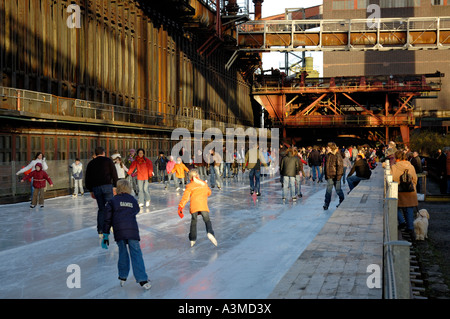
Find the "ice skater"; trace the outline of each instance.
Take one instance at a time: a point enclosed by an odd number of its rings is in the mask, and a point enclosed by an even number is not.
[[[82,197],[84,195],[83,182],[83,169],[82,164],[79,158],[76,158],[75,162],[69,167],[72,169],[72,177],[74,184],[74,188],[73,197],[77,197],[78,196],[78,192],[80,192]]]
[[[31,204],[29,208],[34,208],[38,203],[42,209],[44,206],[44,191],[47,181],[50,185],[50,187],[53,187],[53,183],[47,173],[42,169],[42,163],[37,163],[34,170],[24,177],[21,181],[22,182],[33,179],[32,183],[35,190],[34,190]]]
[[[184,216],[183,209],[190,199],[190,207],[191,221],[189,237],[191,247],[195,244],[197,237],[197,221],[198,215],[202,215],[203,220],[205,223],[208,239],[217,247],[217,241],[215,238],[210,218],[208,204],[207,205],[208,198],[211,194],[211,190],[205,181],[204,181],[199,178],[198,170],[194,169],[189,172],[190,183],[187,186],[178,207],[178,214],[182,219]]]
[[[185,189],[185,172],[189,172],[189,170],[182,161],[181,157],[177,157],[177,161],[172,170],[171,173],[175,173],[174,179],[175,181],[176,191],[180,190],[179,184],[181,180],[183,187],[183,192]]]
[[[111,200],[107,202],[105,209],[105,217],[103,227],[103,233],[102,248],[108,249],[109,243],[109,237],[111,226],[114,230],[114,238],[118,246],[119,250],[118,270],[120,285],[123,286],[128,276],[130,269],[130,256],[134,275],[136,282],[146,289],[152,288],[147,276],[140,246],[140,238],[138,225],[136,220],[136,216],[140,210],[139,204],[131,194],[131,186],[128,180],[124,179],[117,182],[116,194]]]

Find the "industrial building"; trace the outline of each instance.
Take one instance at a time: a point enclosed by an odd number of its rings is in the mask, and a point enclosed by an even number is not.
[[[162,151],[168,154],[176,141],[171,140],[171,133],[176,127],[194,131],[194,121],[202,120],[202,129],[218,128],[223,132],[228,128],[276,127],[282,129],[283,137],[294,142],[313,143],[329,136],[359,136],[366,140],[383,141],[401,136],[406,143],[411,129],[432,125],[448,129],[449,110],[450,8],[445,0],[435,2],[413,1],[369,1],[381,7],[382,28],[377,31],[357,28],[369,16],[368,1],[324,0],[323,6],[295,9],[261,20],[262,0],[169,0],[162,2],[146,0],[0,0],[0,198],[19,200],[27,196],[29,186],[19,185],[15,173],[41,151],[45,154],[55,186],[52,195],[67,194],[70,186],[68,166],[77,156],[86,166],[98,144],[103,146],[109,156],[115,149],[125,157],[131,148],[144,148],[151,159]],[[261,73],[261,53],[273,51],[324,51],[324,76],[316,79],[306,57],[301,72],[294,76]],[[261,122],[263,112],[268,117]]]

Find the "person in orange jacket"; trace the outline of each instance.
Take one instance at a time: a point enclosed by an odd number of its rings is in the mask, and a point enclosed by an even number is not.
[[[212,225],[209,214],[209,210],[207,202],[208,197],[211,195],[211,190],[206,182],[200,179],[197,169],[193,169],[189,172],[190,182],[186,187],[186,189],[178,206],[178,214],[182,219],[184,216],[183,209],[190,199],[190,207],[191,221],[189,237],[191,247],[195,244],[197,237],[197,219],[198,215],[202,215],[203,220],[205,223],[208,239],[217,247],[217,241],[214,236]]]
[[[180,188],[179,186],[179,182],[181,179],[183,186],[183,190],[185,190],[185,172],[189,172],[189,170],[182,161],[181,157],[178,157],[177,160],[176,164],[175,164],[173,169],[172,169],[171,173],[175,173],[175,182],[176,190],[177,192]]]
[[[137,155],[135,159],[131,164],[128,170],[127,174],[130,175],[134,173],[135,169],[137,169],[138,193],[138,201],[140,207],[144,206],[144,200],[147,207],[150,205],[149,180],[151,180],[154,174],[153,171],[153,165],[152,161],[144,156],[145,154],[144,150],[141,148],[137,150]]]

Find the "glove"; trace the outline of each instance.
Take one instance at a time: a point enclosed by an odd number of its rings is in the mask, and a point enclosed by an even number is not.
[[[103,249],[108,249],[109,243],[109,234],[103,234],[103,239],[101,245]]]
[[[178,214],[180,217],[181,218],[185,217],[184,216],[183,211],[182,213],[183,208],[179,206],[178,207]]]

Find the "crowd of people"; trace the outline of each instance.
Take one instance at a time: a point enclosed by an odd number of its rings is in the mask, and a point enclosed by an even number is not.
[[[188,237],[193,247],[197,238],[197,217],[202,216],[206,229],[208,239],[217,246],[209,213],[208,198],[211,194],[211,189],[215,187],[220,191],[224,186],[224,179],[241,177],[247,169],[250,191],[250,195],[261,196],[261,176],[272,175],[279,170],[283,202],[290,199],[294,201],[302,197],[301,182],[306,180],[310,183],[326,183],[326,188],[323,209],[327,210],[330,205],[333,187],[339,199],[338,207],[344,200],[345,196],[341,185],[348,183],[349,193],[362,181],[371,178],[371,170],[375,168],[378,162],[389,161],[394,181],[400,182],[405,171],[410,174],[410,180],[414,186],[411,192],[399,192],[398,209],[398,218],[399,228],[405,228],[413,234],[413,211],[418,206],[417,191],[420,187],[417,174],[422,172],[423,161],[416,151],[412,152],[406,148],[399,151],[393,141],[386,147],[372,148],[367,145],[360,146],[338,147],[333,141],[323,146],[298,147],[282,144],[279,149],[265,148],[261,150],[257,144],[246,150],[242,147],[231,152],[224,148],[221,153],[212,148],[205,157],[201,150],[187,162],[182,161],[183,151],[175,158],[171,155],[167,157],[162,151],[154,161],[146,157],[144,149],[130,149],[124,160],[118,151],[113,151],[111,157],[107,157],[102,147],[97,147],[92,159],[87,165],[84,176],[82,162],[78,159],[70,166],[74,187],[73,197],[84,194],[84,189],[88,190],[97,203],[97,229],[103,248],[108,249],[110,229],[114,228],[114,238],[119,248],[118,268],[120,284],[125,284],[130,268],[130,256],[136,281],[147,290],[151,287],[146,273],[139,245],[139,231],[136,221],[136,216],[143,206],[150,207],[150,183],[154,181],[165,184],[164,189],[172,188],[177,192],[182,189],[183,193],[178,206],[178,216],[184,218],[183,209],[190,200],[191,227]],[[47,182],[53,187],[53,183],[47,173],[48,166],[42,153],[38,153],[31,163],[17,172],[17,175],[25,174],[21,181],[31,181],[32,189],[31,209],[38,204],[44,207],[44,196],[43,191]],[[449,171],[449,157],[439,154],[439,161],[447,165],[446,172]],[[450,187],[450,179],[447,174],[447,179]]]

